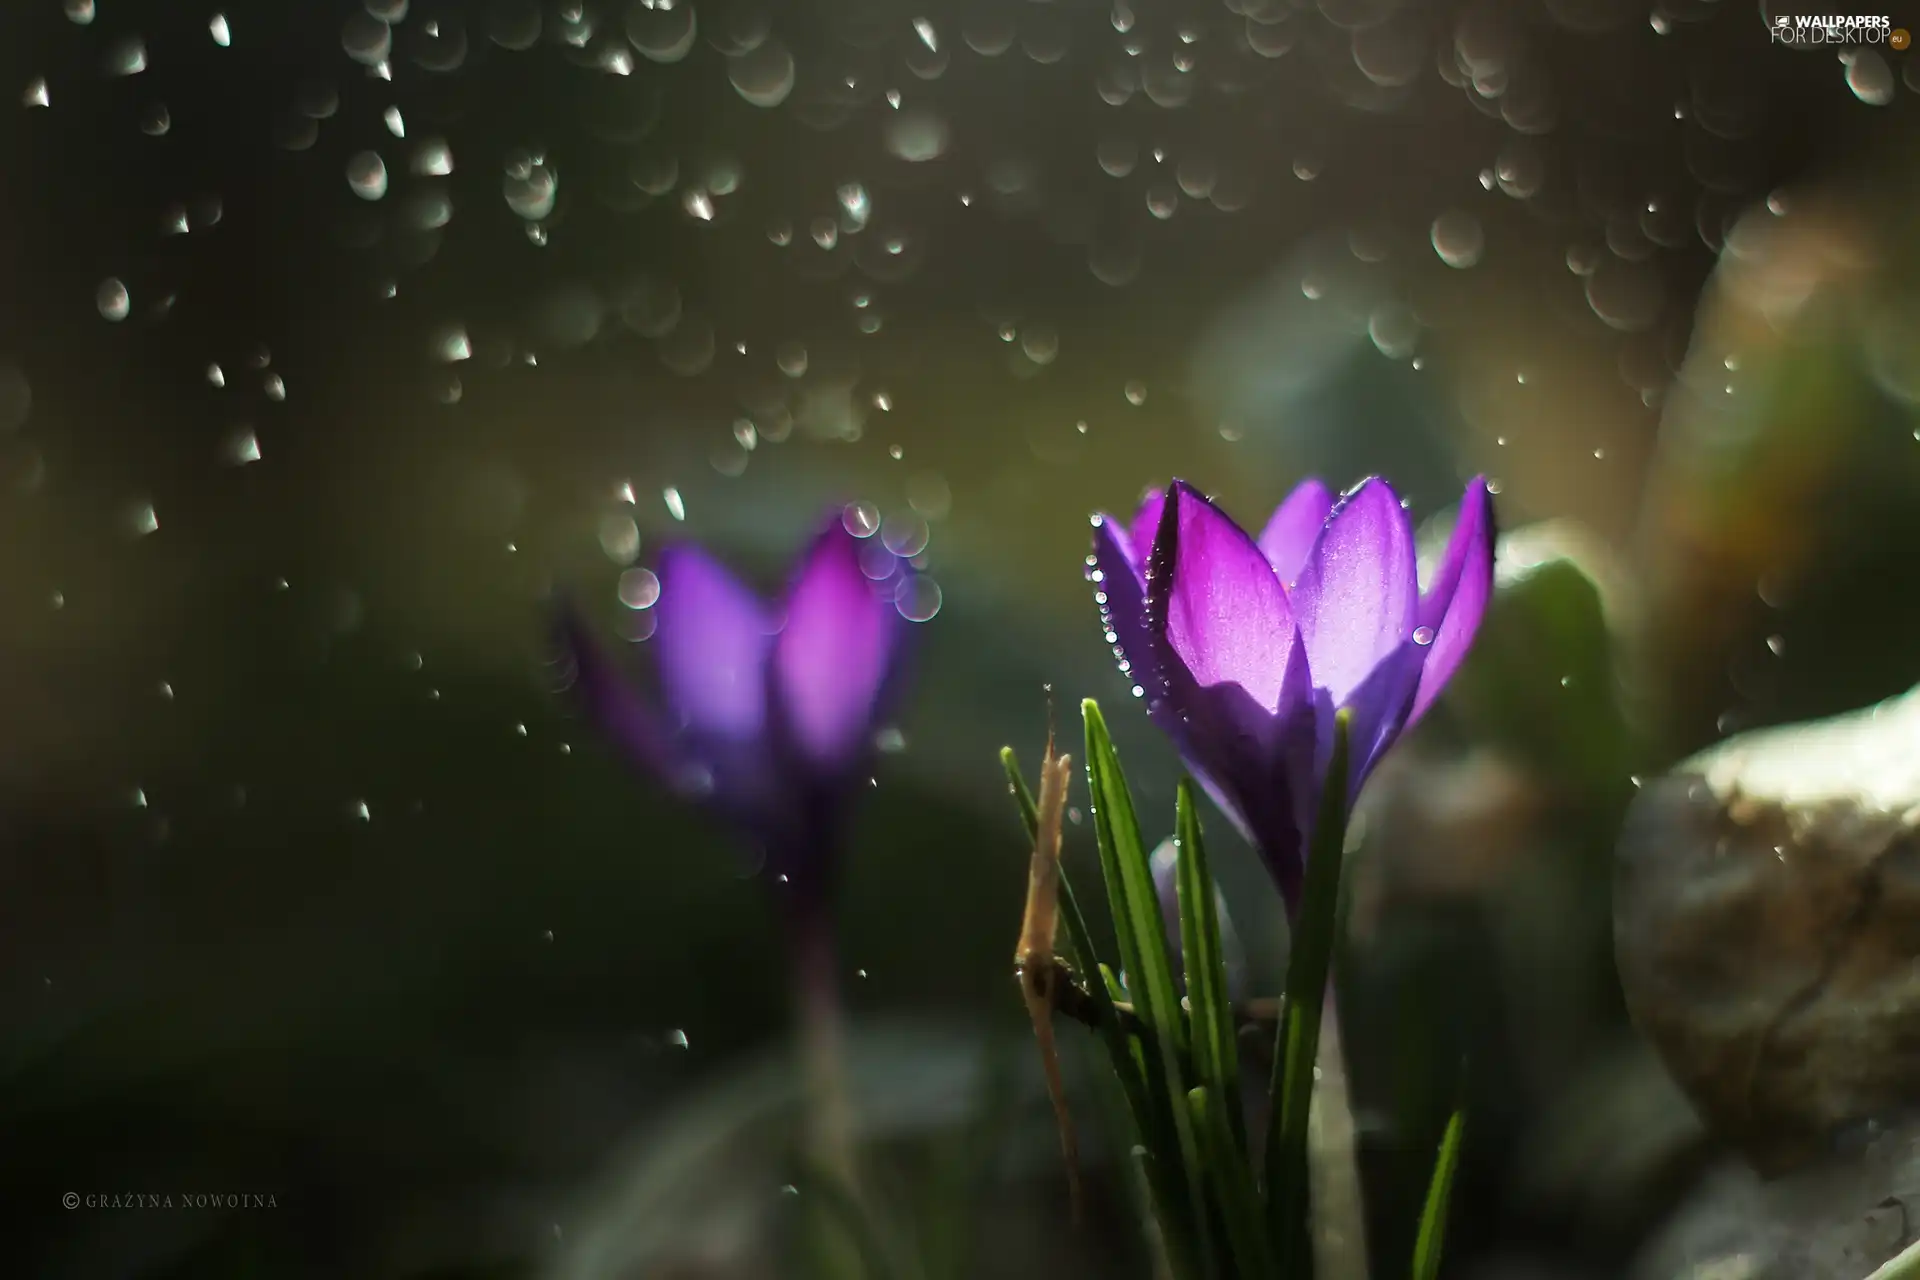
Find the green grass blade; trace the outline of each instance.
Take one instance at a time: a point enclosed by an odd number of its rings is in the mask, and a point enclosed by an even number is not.
[[[1337,924],[1339,892],[1347,820],[1350,714],[1343,710],[1336,719],[1332,754],[1308,857],[1300,907],[1294,922],[1275,1061],[1265,1165],[1269,1220],[1284,1273],[1291,1280],[1310,1280],[1313,1273],[1308,1135],[1322,1014]]]
[[[1195,1078],[1216,1102],[1210,1110],[1223,1116],[1236,1150],[1244,1155],[1246,1148],[1245,1122],[1240,1108],[1238,1040],[1228,987],[1215,884],[1209,870],[1191,780],[1182,779],[1177,792],[1176,817],[1177,888]]]
[[[1143,1055],[1148,1091],[1155,1110],[1168,1117],[1177,1145],[1176,1155],[1187,1185],[1187,1216],[1204,1275],[1218,1275],[1200,1153],[1186,1098],[1187,1027],[1170,966],[1165,931],[1149,859],[1125,777],[1098,706],[1090,699],[1082,703],[1092,815],[1118,943],[1135,1011],[1153,1043]],[[1177,1203],[1162,1204],[1162,1214],[1173,1216]]]
[[[1443,1135],[1419,1224],[1411,1268],[1412,1280],[1436,1280],[1440,1267],[1452,1187],[1459,1160],[1464,1128],[1464,1114],[1457,1110],[1451,1117]]]
[[[1230,1128],[1227,1117],[1239,1111],[1237,1098],[1219,1102],[1205,1087],[1192,1089],[1187,1098],[1226,1231],[1234,1265],[1231,1273],[1243,1280],[1275,1280],[1276,1264],[1266,1227],[1262,1220],[1260,1197],[1244,1149]]]
[[[1009,789],[1019,807],[1024,827],[1030,842],[1038,838],[1038,815],[1037,802],[1021,773],[1016,754],[1010,745],[1000,750],[1000,759],[1009,783]]]

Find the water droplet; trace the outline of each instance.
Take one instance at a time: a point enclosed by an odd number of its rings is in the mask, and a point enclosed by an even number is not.
[[[1368,322],[1368,335],[1381,354],[1391,359],[1406,359],[1412,355],[1419,341],[1420,329],[1418,320],[1412,308],[1403,303],[1391,302],[1377,307],[1370,316]]]
[[[1485,246],[1484,232],[1478,218],[1463,210],[1451,210],[1437,217],[1432,225],[1430,237],[1436,253],[1444,263],[1457,269],[1469,269],[1481,260]]]
[[[412,173],[423,176],[446,176],[454,172],[454,160],[448,143],[442,138],[431,138],[422,141],[414,150],[411,163]]]
[[[1785,642],[1783,637],[1777,634],[1767,637],[1766,646],[1773,655],[1777,657],[1784,655]]]
[[[129,290],[119,278],[108,278],[99,285],[96,292],[96,305],[100,315],[105,319],[112,322],[124,321],[130,314],[131,304]]]
[[[780,106],[792,93],[796,83],[796,66],[791,51],[776,39],[769,39],[750,51],[729,59],[729,81],[742,98],[752,105],[768,109]]]
[[[1414,629],[1411,638],[1416,645],[1425,646],[1430,645],[1434,639],[1434,631],[1431,627],[1422,626]]]
[[[930,531],[926,521],[916,514],[897,512],[886,517],[881,530],[881,542],[894,555],[907,559],[920,555],[926,548],[930,539]]]
[[[631,564],[638,555],[641,544],[641,537],[636,523],[631,516],[623,513],[608,513],[599,521],[598,539],[604,553],[616,564]]]
[[[669,486],[663,490],[663,500],[670,517],[676,521],[685,521],[685,508],[683,499],[677,487]]]
[[[107,51],[105,62],[109,75],[128,76],[141,73],[148,67],[145,43],[139,36],[128,36],[115,41]]]
[[[643,610],[651,608],[658,600],[660,595],[660,585],[657,576],[648,569],[637,567],[628,569],[620,575],[617,591],[618,597],[623,605],[632,610]]]
[[[870,195],[862,183],[845,183],[837,189],[836,198],[843,212],[843,219],[849,231],[856,231],[865,227],[870,217],[872,208]]]
[[[881,527],[880,512],[875,504],[863,500],[847,504],[842,513],[842,524],[846,531],[855,538],[865,539],[875,534]]]
[[[1131,404],[1138,406],[1143,405],[1147,397],[1147,388],[1143,381],[1131,380],[1125,384],[1124,393],[1126,400]]]
[[[781,343],[776,351],[776,364],[782,374],[790,378],[800,378],[807,372],[809,362],[807,349],[802,343],[795,341]]]
[[[943,599],[941,589],[931,576],[920,573],[905,575],[900,581],[894,603],[901,616],[912,622],[921,623],[929,621],[939,613]]]
[[[346,167],[347,181],[354,194],[367,201],[377,201],[386,194],[388,187],[388,174],[383,160],[375,151],[360,151],[348,159]]]
[[[689,1048],[689,1042],[686,1032],[681,1029],[675,1029],[668,1032],[665,1038],[668,1045],[674,1047],[684,1049]]]
[[[95,0],[63,0],[63,10],[67,19],[77,25],[90,25],[97,17]]]
[[[503,180],[503,194],[510,209],[517,215],[531,222],[542,220],[552,214],[557,198],[558,175],[545,164],[534,163],[523,165],[509,165]]]
[[[209,23],[209,33],[214,43],[222,48],[229,47],[231,43],[231,34],[228,21],[224,14],[217,12],[211,16]]]
[[[922,163],[934,160],[947,151],[950,140],[950,128],[943,118],[928,111],[916,110],[901,113],[888,119],[883,129],[884,144],[890,153],[909,163]]]
[[[361,821],[370,821],[370,810],[366,800],[357,800],[352,803],[351,812],[354,818]]]
[[[30,80],[22,96],[23,105],[29,107],[50,107],[50,97],[47,83],[45,77],[36,77]]]
[[[244,465],[260,460],[261,454],[257,435],[252,430],[242,429],[237,431],[229,438],[226,449],[226,456],[234,465]]]
[[[682,196],[682,204],[688,215],[699,221],[711,222],[715,216],[715,207],[710,193],[702,187],[694,186],[686,189]]]
[[[340,38],[342,48],[346,55],[355,62],[370,68],[377,68],[390,58],[392,50],[392,28],[386,23],[363,9],[352,13],[343,21]]]
[[[443,363],[455,363],[470,359],[472,354],[471,342],[463,326],[456,324],[442,327],[434,338],[432,346],[434,357]]]
[[[1891,69],[1883,56],[1871,49],[1856,49],[1844,76],[1850,91],[1863,103],[1874,106],[1888,106],[1895,96],[1895,80]]]

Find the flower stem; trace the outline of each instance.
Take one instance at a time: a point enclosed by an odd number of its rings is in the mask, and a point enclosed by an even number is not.
[[[857,1191],[851,1115],[846,1082],[845,1013],[838,980],[836,950],[830,914],[822,909],[797,912],[792,921],[792,975],[801,1065],[806,1102],[806,1141],[809,1158],[821,1171],[842,1181],[850,1193]]]

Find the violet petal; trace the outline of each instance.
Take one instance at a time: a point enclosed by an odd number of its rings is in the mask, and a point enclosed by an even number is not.
[[[1142,563],[1133,555],[1127,530],[1108,515],[1100,514],[1094,527],[1093,550],[1096,596],[1105,630],[1125,673],[1143,687],[1152,688],[1149,646],[1146,635],[1145,586]]]
[[[1157,535],[1166,499],[1165,490],[1154,488],[1146,493],[1126,531],[1130,541],[1129,553],[1143,574],[1153,541]]]
[[[1467,654],[1491,599],[1494,567],[1495,523],[1490,494],[1484,477],[1477,477],[1466,486],[1456,522],[1428,592],[1420,604],[1418,625],[1431,631],[1431,644],[1408,723],[1418,720],[1442,691]]]
[[[868,745],[879,695],[886,680],[899,637],[900,616],[890,602],[882,598],[861,568],[861,546],[836,519],[815,541],[801,563],[787,595],[785,623],[773,645],[773,673],[784,724],[802,755],[818,769],[837,770]]]
[[[1353,801],[1375,764],[1406,727],[1428,653],[1426,648],[1410,638],[1383,659],[1352,693],[1344,706],[1351,711],[1348,800]],[[1332,719],[1330,706],[1320,716],[1318,761],[1323,769],[1332,749]]]
[[[658,621],[653,641],[665,699],[685,726],[701,736],[735,739],[749,738],[761,731],[766,719],[766,664],[772,639],[769,615],[762,602],[723,566],[693,545],[679,544],[663,552],[658,569],[660,596],[654,607]]]
[[[1285,591],[1258,546],[1242,529],[1184,482],[1174,482],[1148,563],[1148,625],[1158,639],[1155,656],[1164,663],[1171,656],[1200,686],[1239,685],[1266,712],[1280,709],[1282,684],[1299,637]]]
[[[1369,478],[1347,496],[1331,515],[1292,592],[1292,604],[1308,653],[1316,686],[1326,689],[1337,707],[1344,704],[1381,661],[1412,636],[1417,604],[1417,569],[1411,527],[1398,497],[1384,480]]]
[[[678,785],[682,768],[670,727],[616,666],[610,655],[591,638],[582,619],[570,605],[561,607],[559,625],[561,642],[574,671],[573,687],[592,720],[637,767],[669,786]]]
[[[1274,512],[1256,541],[1282,583],[1290,586],[1298,579],[1334,505],[1333,493],[1317,478],[1308,478],[1300,483]]]

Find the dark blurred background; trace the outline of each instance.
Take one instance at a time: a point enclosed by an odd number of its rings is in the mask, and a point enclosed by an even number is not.
[[[0,1190],[10,1274],[61,1277],[761,1275],[791,1100],[785,979],[765,894],[724,837],[629,775],[554,688],[544,609],[554,587],[578,593],[610,637],[647,630],[615,585],[670,535],[700,537],[769,583],[827,505],[865,502],[941,588],[915,600],[921,679],[862,813],[839,916],[864,1109],[911,1194],[935,1196],[949,1140],[1003,1118],[965,1211],[981,1274],[1145,1274],[1129,1227],[1075,1236],[1008,966],[1026,859],[993,753],[1005,741],[1036,757],[1048,702],[1101,697],[1148,809],[1169,824],[1174,765],[1112,668],[1081,573],[1088,517],[1177,472],[1255,524],[1300,476],[1390,475],[1422,519],[1444,512],[1472,473],[1497,481],[1504,592],[1458,688],[1370,788],[1343,999],[1377,1258],[1394,1268],[1446,1108],[1464,1095],[1473,1129],[1450,1267],[1461,1276],[1615,1275],[1701,1154],[1701,1136],[1618,1012],[1607,930],[1607,856],[1632,780],[1734,730],[1855,707],[1920,680],[1920,455],[1914,54],[1783,48],[1748,0],[1060,1],[14,0],[0,9],[0,385]],[[1285,934],[1264,876],[1216,816],[1216,865],[1267,984]],[[271,1193],[265,1210],[66,1210],[63,1194]],[[1067,1035],[1076,1081],[1098,1063]]]

